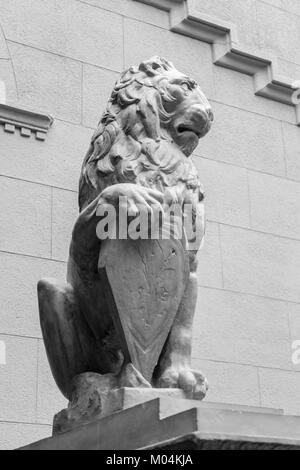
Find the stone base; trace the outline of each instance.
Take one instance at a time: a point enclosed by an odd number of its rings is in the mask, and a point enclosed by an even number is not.
[[[264,438],[256,437],[258,438],[248,437],[246,438],[237,436],[212,434],[198,433],[193,433],[178,438],[172,439],[156,445],[143,448],[139,450],[149,451],[154,450],[159,452],[189,450],[189,451],[208,450],[300,450],[300,442],[287,439]]]
[[[166,449],[237,448],[278,448],[278,446],[295,446],[300,448],[300,417],[283,415],[281,410],[203,402],[185,399],[182,391],[165,389],[143,389],[125,388],[114,391],[107,413],[113,413],[102,418],[68,431],[23,447],[24,450],[121,450],[144,449]]]

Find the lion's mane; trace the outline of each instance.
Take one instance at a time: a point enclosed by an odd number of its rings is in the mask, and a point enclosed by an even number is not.
[[[87,206],[104,189],[113,184],[125,182],[136,183],[163,191],[167,187],[171,189],[181,182],[193,189],[200,188],[197,173],[190,159],[185,156],[176,144],[172,140],[168,132],[168,125],[173,117],[174,113],[168,113],[165,108],[165,103],[176,101],[176,97],[171,95],[169,88],[168,72],[176,70],[172,64],[165,59],[159,57],[155,57],[147,61],[143,62],[137,67],[131,67],[123,73],[115,85],[105,111],[92,138],[90,147],[83,162],[79,185],[79,206],[80,210]]]

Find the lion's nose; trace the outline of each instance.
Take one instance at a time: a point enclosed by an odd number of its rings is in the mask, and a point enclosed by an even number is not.
[[[208,122],[212,122],[213,120],[213,115],[212,111],[210,107],[206,107],[199,105],[194,105],[192,108],[193,119],[197,120],[197,125],[201,128],[207,125]]]

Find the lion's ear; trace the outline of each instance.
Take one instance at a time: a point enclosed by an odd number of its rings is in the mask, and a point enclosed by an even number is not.
[[[156,76],[154,75],[160,74],[164,71],[174,68],[173,64],[163,58],[158,56],[154,56],[148,60],[142,62],[139,66],[139,70],[143,72],[147,75],[151,77]]]

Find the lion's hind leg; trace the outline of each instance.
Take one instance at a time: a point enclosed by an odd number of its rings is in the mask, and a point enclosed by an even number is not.
[[[156,386],[163,388],[182,388],[188,398],[199,399],[203,399],[206,394],[208,386],[206,379],[200,371],[191,370],[192,329],[193,318],[196,306],[197,292],[197,276],[194,268],[190,275],[183,298],[168,338],[165,345],[155,372],[155,378]]]
[[[73,288],[70,284],[60,282],[49,278],[40,280],[38,284],[38,293],[40,320],[45,346],[52,373],[59,388],[66,398],[70,399],[71,387],[72,380],[75,376],[88,370],[90,365],[91,349],[95,342],[93,335],[79,309],[74,295]]]

